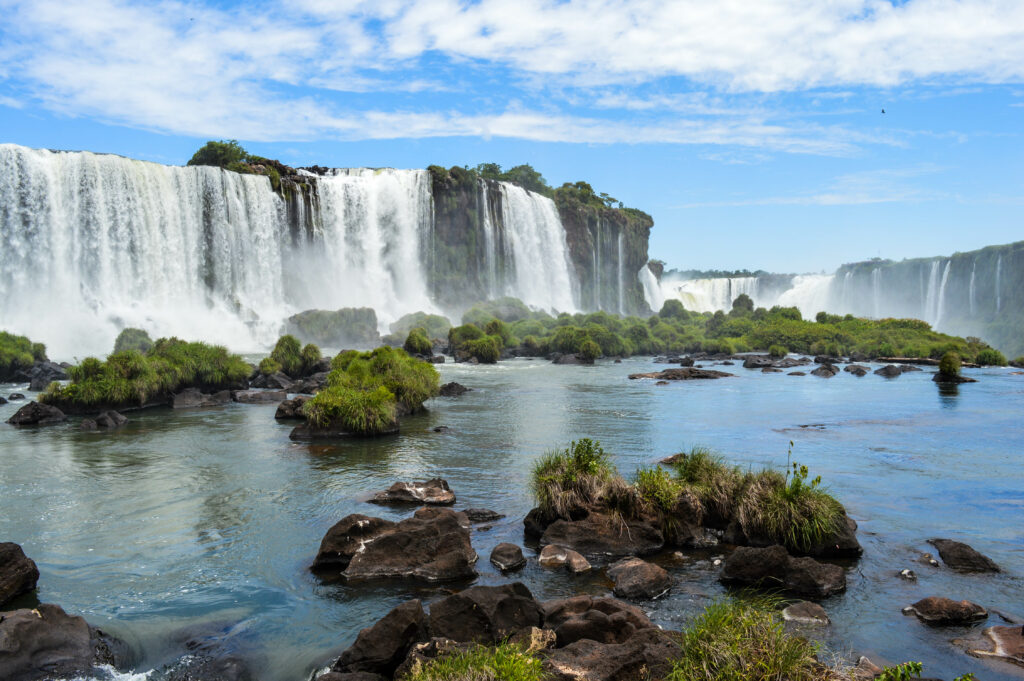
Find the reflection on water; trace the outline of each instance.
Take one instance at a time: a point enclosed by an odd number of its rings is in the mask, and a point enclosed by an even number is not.
[[[877,376],[793,377],[727,367],[739,378],[663,385],[626,379],[627,374],[663,368],[644,359],[588,367],[554,366],[542,361],[512,361],[493,366],[441,365],[442,376],[475,389],[460,398],[435,398],[428,413],[405,420],[400,437],[311,444],[289,441],[290,424],[274,422],[274,406],[240,405],[186,412],[158,411],[132,415],[129,424],[114,432],[80,432],[72,424],[33,430],[0,429],[0,540],[18,541],[41,569],[39,599],[60,604],[127,639],[138,653],[138,669],[149,669],[175,659],[190,636],[250,661],[264,681],[297,681],[351,643],[358,631],[407,598],[433,599],[449,588],[388,584],[319,583],[307,570],[325,531],[345,514],[360,512],[399,520],[412,510],[370,506],[363,500],[397,480],[445,477],[459,498],[456,508],[488,507],[507,515],[487,531],[473,531],[481,585],[507,582],[485,558],[503,540],[523,544],[521,519],[532,505],[527,486],[532,462],[545,451],[586,435],[601,440],[624,474],[695,444],[711,446],[744,467],[784,466],[789,439],[795,442],[794,457],[822,477],[858,521],[866,556],[848,571],[849,591],[823,603],[834,622],[825,643],[894,661],[921,659],[932,674],[950,676],[972,670],[987,680],[1015,678],[1011,669],[967,657],[948,644],[960,631],[929,629],[899,614],[900,607],[928,595],[946,595],[1019,612],[1024,532],[1017,519],[1024,508],[1024,474],[1017,455],[1024,438],[1024,378],[999,370],[966,370],[980,381],[949,393],[925,371],[886,381]],[[677,579],[670,597],[644,606],[662,626],[680,627],[710,599],[722,596],[714,550],[657,558]],[[965,540],[1008,569],[996,577],[960,576],[914,562],[934,535]],[[541,598],[610,591],[602,569],[578,577],[530,564],[516,576]],[[916,585],[895,577],[906,566],[919,572]],[[1,405],[0,420],[8,417],[18,405]]]

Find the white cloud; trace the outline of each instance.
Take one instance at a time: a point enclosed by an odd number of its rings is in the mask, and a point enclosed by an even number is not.
[[[733,145],[796,153],[851,154],[864,144],[898,144],[903,133],[874,134],[805,122],[820,111],[778,112],[763,104],[760,93],[815,88],[814,98],[845,97],[826,88],[885,86],[925,79],[970,83],[1024,80],[1024,3],[1017,0],[913,0],[896,7],[883,0],[835,0],[813,3],[798,0],[568,0],[483,0],[470,4],[455,0],[307,0],[258,12],[248,7],[224,9],[173,0],[145,3],[128,0],[0,0],[5,27],[0,36],[0,87],[16,86],[20,98],[62,113],[184,135],[255,140],[366,139],[455,135],[498,136],[547,141]],[[367,104],[367,93],[434,96],[428,104]],[[644,94],[634,86],[651,83],[663,94]],[[632,112],[635,116],[608,120],[613,111]]]

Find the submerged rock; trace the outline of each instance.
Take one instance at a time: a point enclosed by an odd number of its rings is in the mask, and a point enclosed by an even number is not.
[[[51,604],[41,604],[33,609],[22,609],[4,613],[0,620],[0,677],[6,681],[30,681],[86,675],[100,665],[122,666],[126,660],[127,648],[124,643],[89,625],[83,618],[69,615],[59,606]]]
[[[989,657],[1001,659],[1024,666],[1024,628],[1018,624],[1013,626],[993,626],[984,630],[981,637],[967,642],[967,653],[979,657]]]
[[[39,571],[35,563],[25,555],[22,549],[17,543],[3,542],[0,546],[0,607],[18,595],[34,590],[39,577]]]
[[[932,539],[927,542],[936,547],[944,563],[952,569],[965,572],[1000,572],[999,566],[990,559],[966,544],[948,539]]]
[[[456,501],[456,497],[445,480],[438,478],[420,482],[396,482],[387,490],[376,493],[368,502],[384,505],[399,504],[453,505]]]
[[[904,609],[904,614],[915,614],[921,621],[934,625],[948,625],[967,624],[986,619],[988,615],[987,611],[981,606],[965,600],[957,601],[942,597],[927,597]]]
[[[667,593],[673,581],[667,571],[658,566],[635,557],[629,557],[621,560],[608,567],[607,574],[614,582],[614,594],[622,598],[639,599],[655,599]]]
[[[501,543],[493,549],[490,555],[490,562],[503,572],[517,570],[526,565],[526,560],[522,552],[521,548],[514,544],[508,543]]]
[[[715,379],[727,377],[734,377],[734,375],[721,371],[691,367],[682,367],[678,368],[667,369],[660,372],[629,374],[628,379],[642,379],[646,378],[664,380],[682,380]]]
[[[231,391],[225,390],[210,394],[203,393],[197,388],[189,388],[173,396],[172,401],[172,408],[176,409],[191,408],[202,408],[218,406],[222,406],[232,402],[232,398]]]
[[[32,402],[22,407],[12,416],[6,422],[12,425],[19,426],[50,425],[66,421],[67,417],[61,410],[56,407],[36,402]]]
[[[478,508],[469,508],[462,511],[470,522],[475,523],[493,522],[504,518],[507,516],[488,509]]]
[[[809,557],[792,558],[784,547],[777,545],[765,548],[739,547],[726,559],[721,578],[723,582],[771,588],[781,588],[801,596],[820,599],[846,589],[845,571],[841,567],[827,563],[821,563]]]
[[[830,620],[825,610],[819,605],[815,603],[807,601],[799,601],[789,605],[782,611],[783,619],[788,622],[794,622],[801,625],[822,626],[830,624]]]
[[[128,422],[128,418],[113,410],[109,410],[101,413],[95,420],[97,427],[110,429],[118,427]]]

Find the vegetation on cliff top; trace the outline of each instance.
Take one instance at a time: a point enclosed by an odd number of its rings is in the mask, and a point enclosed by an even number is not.
[[[308,421],[318,427],[336,427],[353,434],[372,435],[385,433],[397,426],[397,415],[419,411],[426,400],[438,394],[440,385],[439,375],[433,365],[410,356],[402,349],[384,346],[369,352],[346,351],[333,358],[327,386],[306,403],[304,411]]]
[[[279,191],[281,187],[281,175],[295,175],[295,170],[283,164],[278,161],[250,154],[235,140],[224,140],[216,141],[210,140],[194,154],[188,162],[187,166],[214,166],[238,173],[263,175],[268,177],[274,190]]]
[[[227,389],[244,382],[250,374],[252,368],[241,357],[229,353],[226,348],[199,342],[189,343],[173,337],[158,339],[146,353],[131,349],[113,353],[104,362],[91,356],[68,370],[71,380],[66,386],[53,382],[40,397],[41,402],[72,410],[102,406],[116,408],[138,407],[168,401],[172,395],[186,388],[197,387],[207,391]]]
[[[0,381],[12,380],[16,372],[29,369],[37,361],[43,361],[47,360],[45,344],[40,343],[34,343],[26,337],[12,334],[4,331],[0,331]]]

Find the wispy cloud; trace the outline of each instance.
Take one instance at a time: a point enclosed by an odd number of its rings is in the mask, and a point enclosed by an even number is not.
[[[0,0],[5,27],[0,34],[0,105],[41,106],[60,113],[196,137],[233,137],[249,140],[371,139],[452,136],[507,137],[556,142],[714,145],[792,153],[850,155],[871,144],[901,144],[903,133],[881,133],[806,122],[828,110],[781,111],[764,103],[764,93],[806,92],[823,101],[848,98],[851,87],[884,87],[921,81],[948,81],[951,87],[1024,80],[1024,4],[1016,0],[912,0],[898,5],[872,0],[808,3],[801,0],[727,1],[710,5],[704,0],[481,0],[472,4],[454,0],[301,0],[276,9],[201,4],[171,0],[146,3],[127,0]]]

